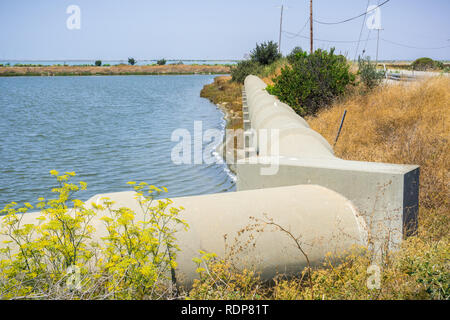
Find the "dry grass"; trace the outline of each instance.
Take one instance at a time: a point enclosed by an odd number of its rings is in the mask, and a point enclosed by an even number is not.
[[[228,119],[227,124],[227,129],[239,129],[243,127],[242,116],[242,86],[239,84],[231,81],[231,76],[219,76],[214,78],[214,82],[205,86],[201,91],[200,96],[208,99],[212,102],[220,106],[227,114]]]
[[[450,115],[450,78],[439,77],[422,82],[384,86],[362,96],[358,89],[315,116],[305,119],[333,145],[343,111],[347,109],[347,116],[338,142],[334,149],[336,155],[344,159],[421,165],[420,180],[419,234],[404,241],[401,250],[388,254],[381,265],[381,289],[373,290],[367,289],[368,268],[372,263],[369,254],[356,251],[345,257],[340,264],[331,264],[336,258],[326,259],[323,266],[314,270],[311,277],[313,291],[302,277],[290,279],[276,278],[270,288],[261,282],[256,274],[235,270],[221,280],[226,284],[218,287],[215,278],[203,279],[190,293],[190,299],[236,299],[236,290],[241,293],[246,292],[240,299],[427,299],[449,299],[450,295],[450,240],[449,233],[450,227],[448,182],[450,167],[449,139],[450,131],[448,126]],[[226,264],[219,262],[212,267],[221,269]],[[266,83],[270,83],[270,78],[265,78]]]
[[[201,73],[224,74],[230,72],[230,68],[226,66],[200,65],[173,65],[151,66],[128,65],[104,66],[55,66],[33,67],[0,67],[0,76],[46,75],[117,75],[140,74],[192,74]]]
[[[450,169],[450,156],[449,149],[450,131],[448,126],[450,118],[450,78],[439,77],[425,81],[406,85],[400,84],[380,87],[376,90],[366,95],[355,94],[321,112],[317,116],[306,119],[313,129],[319,132],[332,144],[334,141],[343,111],[347,110],[346,119],[338,142],[334,149],[336,155],[344,159],[420,165],[420,210],[419,217],[420,235],[437,239],[448,235],[450,229],[448,181]]]

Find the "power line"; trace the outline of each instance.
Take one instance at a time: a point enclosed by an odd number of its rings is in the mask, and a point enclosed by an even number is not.
[[[339,24],[347,22],[358,18],[362,16],[364,16],[368,13],[382,6],[391,0],[387,0],[382,3],[371,9],[361,14],[351,18],[344,20],[336,22],[327,22],[319,21],[314,19],[314,22],[321,24],[330,25]]]
[[[308,18],[305,23],[303,27],[296,33],[292,33],[290,32],[288,33],[293,35],[288,35],[287,32],[283,31],[288,37],[288,38],[292,39],[299,36],[303,31],[306,27],[309,21],[309,18]]]
[[[425,49],[423,50],[430,49],[428,50],[450,48],[450,45],[439,47],[419,47],[402,44],[395,42],[382,38],[380,38],[380,40],[393,44],[410,48],[417,49]],[[357,43],[361,41],[357,40],[330,40],[326,39],[314,38],[315,41],[327,42],[332,43]],[[292,35],[292,38],[299,37],[307,39],[309,39],[309,37],[286,31],[283,30],[282,32],[288,35]],[[368,36],[365,41],[365,46],[363,50],[364,52],[368,44],[366,43],[369,41],[373,41],[378,39],[374,38],[370,38],[370,32],[369,30]]]
[[[313,40],[325,42],[338,43],[356,43],[359,41],[353,40],[329,40],[323,39],[313,38]],[[309,39],[310,37],[305,36],[298,34],[293,33],[288,31],[284,31],[283,29],[283,33],[293,36],[293,38],[298,37]],[[370,40],[377,40],[375,39],[367,39]]]
[[[438,47],[419,47],[407,45],[395,42],[385,39],[381,38],[381,40],[392,44],[404,47],[416,49],[431,50],[435,50],[439,49],[450,48],[450,45]]]
[[[362,35],[364,26],[366,19],[367,11],[364,15],[364,18],[362,23],[358,40],[357,46],[355,52],[354,60],[356,60],[356,55],[358,54],[358,50],[359,48],[360,42]],[[369,4],[370,4],[370,0],[368,0],[366,8],[368,8]]]
[[[368,41],[370,37],[370,34],[372,29],[369,29],[369,30],[365,43],[364,48],[362,53],[363,57],[366,50]]]

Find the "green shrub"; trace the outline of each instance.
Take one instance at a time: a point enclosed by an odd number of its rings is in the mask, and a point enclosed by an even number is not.
[[[416,59],[411,65],[411,66],[413,70],[421,71],[434,70],[439,69],[443,69],[444,67],[443,63],[439,61],[434,61],[433,59],[426,57],[421,57],[423,58]]]
[[[275,43],[271,41],[267,42],[265,42],[260,44],[256,44],[256,48],[252,50],[250,54],[251,60],[252,60],[262,65],[268,65],[274,62],[283,56],[278,52],[278,45]]]
[[[77,191],[86,189],[86,183],[72,184],[69,179],[76,174],[71,172],[61,175],[55,171],[50,171],[57,181],[57,187],[51,190],[56,194],[54,199],[38,199],[37,209],[40,211],[39,224],[23,224],[21,216],[34,207],[27,202],[23,208],[16,208],[17,204],[13,202],[5,207],[0,213],[3,213],[1,234],[10,239],[2,244],[0,251],[0,298],[45,299],[137,299],[171,297],[170,284],[172,280],[170,273],[176,266],[176,254],[179,249],[175,242],[175,234],[181,227],[187,229],[187,224],[177,216],[182,208],[169,208],[170,200],[154,200],[154,196],[167,191],[144,183],[129,182],[137,193],[136,198],[142,210],[138,218],[133,210],[123,207],[116,209],[112,207],[113,202],[104,197],[101,204],[92,203],[92,208],[87,207],[83,202],[72,197]],[[100,213],[104,215],[100,219],[104,224],[106,235],[97,241],[93,239],[94,230],[92,219]]]
[[[157,65],[165,65],[167,61],[163,58],[164,59],[161,59],[157,61]]]
[[[364,86],[366,90],[371,90],[376,87],[380,84],[385,75],[384,71],[378,71],[376,68],[376,64],[370,61],[370,57],[364,58],[358,57],[358,65],[359,69],[358,72],[360,79]]]
[[[128,59],[128,64],[131,65],[135,65],[137,61],[133,58],[131,57],[129,58]]]
[[[277,96],[283,102],[288,103],[299,115],[314,115],[320,108],[328,105],[337,97],[345,93],[347,86],[354,83],[356,77],[349,70],[350,66],[344,56],[334,54],[334,47],[329,52],[319,49],[312,54],[301,52],[296,53],[293,65],[282,68],[281,74],[274,79],[274,85],[266,87],[268,92]]]
[[[289,63],[292,64],[295,62],[295,57],[297,53],[302,53],[303,51],[301,47],[298,46],[294,48],[289,55],[286,56],[288,57],[286,57]]]
[[[102,65],[102,61],[100,60],[96,60],[95,62],[95,66],[101,66]]]
[[[262,70],[262,66],[257,62],[250,60],[243,60],[245,61],[241,61],[234,66],[231,67],[231,71],[232,81],[238,82],[239,83],[243,83],[246,77],[251,74],[255,75],[259,74]]]

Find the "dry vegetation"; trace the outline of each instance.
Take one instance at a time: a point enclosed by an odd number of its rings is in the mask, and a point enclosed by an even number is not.
[[[219,106],[227,115],[227,129],[238,129],[243,127],[242,112],[242,87],[239,83],[231,82],[231,76],[219,76],[215,78],[213,83],[204,86],[199,96],[209,99],[213,103]]]
[[[450,119],[450,79],[445,77],[439,77],[430,80],[406,85],[400,84],[380,87],[369,94],[363,95],[355,94],[321,112],[317,116],[306,119],[312,128],[320,133],[332,144],[335,138],[341,117],[346,108],[347,113],[344,125],[338,142],[334,149],[337,156],[345,159],[404,164],[416,164],[421,166],[420,183],[420,229],[421,235],[437,239],[448,234],[450,225],[448,184],[450,165],[449,143],[450,139],[450,130],[448,126]]]
[[[450,131],[448,125],[450,118],[450,78],[440,77],[416,83],[381,86],[364,95],[357,87],[353,92],[306,121],[333,145],[343,111],[348,110],[341,135],[335,148],[335,154],[344,159],[420,165],[420,192],[419,231],[417,236],[411,237],[403,242],[401,250],[387,255],[381,263],[381,289],[368,289],[366,283],[368,278],[367,269],[372,263],[369,255],[364,249],[356,248],[345,257],[330,257],[325,260],[323,267],[315,269],[311,275],[312,287],[305,270],[297,277],[289,279],[278,277],[271,286],[261,282],[256,274],[248,270],[235,270],[227,261],[215,260],[204,263],[209,275],[196,281],[189,297],[195,299],[381,299],[450,299],[450,223],[449,188],[450,158],[449,149]],[[220,86],[227,89],[229,84],[224,81]],[[216,103],[223,101],[221,96],[217,95]],[[221,94],[227,99],[227,90]],[[270,76],[264,81],[270,84]]]
[[[228,66],[200,65],[179,65],[174,64],[170,65],[147,65],[149,66],[131,65],[99,66],[47,66],[39,67],[35,66],[31,67],[18,67],[14,66],[10,67],[0,67],[0,76],[24,76],[28,75],[45,76],[84,75],[127,75],[134,74],[138,75],[153,74],[224,74],[229,73],[230,69]]]

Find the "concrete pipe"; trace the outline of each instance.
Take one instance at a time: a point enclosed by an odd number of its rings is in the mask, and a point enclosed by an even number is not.
[[[264,98],[268,96],[268,93],[263,89],[260,89],[253,91],[248,94],[247,95],[247,103],[250,109],[256,105],[255,101],[256,102],[258,98]],[[272,97],[275,99],[276,99],[276,97]]]
[[[222,257],[226,254],[224,237],[228,238],[227,245],[232,246],[239,231],[254,222],[250,217],[261,219],[269,218],[290,232],[296,237],[301,236],[300,243],[313,266],[319,264],[328,252],[341,252],[355,245],[364,245],[366,241],[366,227],[352,203],[341,195],[324,187],[313,185],[297,185],[293,186],[206,195],[174,198],[171,207],[185,207],[179,216],[189,224],[189,231],[179,231],[176,236],[180,249],[177,258],[178,267],[176,271],[177,279],[188,286],[196,276],[196,265],[191,259],[199,256],[199,250],[213,252]],[[255,232],[254,245],[245,245],[250,235],[245,233],[238,239],[244,243],[243,251],[237,253],[235,262],[241,266],[252,266],[261,272],[263,279],[270,279],[278,273],[292,273],[301,271],[306,265],[306,259],[298,249],[294,241],[286,234],[274,227],[266,226],[264,232]],[[115,202],[114,208],[126,207],[135,211],[137,220],[142,220],[142,211],[133,192],[119,192],[115,193],[97,195],[88,200],[85,204],[98,203],[100,198],[108,197]],[[104,214],[100,211],[91,223],[96,230],[92,240],[100,241],[106,234],[104,223],[100,219]],[[39,213],[28,213],[24,215],[22,223],[38,223]],[[0,246],[5,246],[2,241],[6,239],[2,234],[0,238]]]
[[[291,120],[297,122],[300,127],[309,128],[309,126],[304,119],[299,116],[293,112],[288,110],[283,107],[269,103],[265,103],[260,105],[257,111],[253,113],[250,117],[251,122],[253,129],[259,129],[264,128],[263,123],[270,121],[274,117],[283,115]],[[277,123],[279,124],[278,128],[281,129],[285,128],[285,124],[281,121]]]
[[[278,100],[275,96],[272,96],[267,93],[263,95],[259,95],[254,99],[250,102],[249,107],[250,115],[252,116],[256,113],[264,106],[266,105],[291,112],[291,113],[296,114],[294,110],[292,108]]]
[[[279,129],[278,150],[274,147],[274,143],[269,139],[267,145],[259,146],[260,155],[263,156],[276,155],[297,158],[326,158],[335,159],[332,148],[326,140],[319,134],[312,129],[304,128],[295,128],[291,129]],[[266,149],[268,154],[264,154]]]
[[[253,75],[248,75],[244,81],[244,84],[247,90],[247,86],[249,89],[260,88],[264,88],[267,86],[265,82],[263,81],[258,77]]]
[[[283,126],[283,129],[294,128],[309,128],[306,122],[302,118],[295,115],[296,114],[282,112],[278,112],[277,114],[271,116],[264,119],[258,124],[258,128],[263,129],[280,129],[280,122]]]
[[[183,231],[177,233],[177,241],[181,250],[178,254],[177,278],[188,285],[196,276],[196,267],[191,258],[199,256],[199,250],[213,252],[222,257],[226,254],[224,237],[227,236],[227,245],[232,246],[238,231],[255,222],[250,217],[264,219],[264,214],[296,236],[301,236],[301,243],[313,265],[319,264],[328,252],[342,252],[355,244],[364,245],[366,241],[365,226],[353,204],[341,195],[329,189],[315,185],[298,185],[294,186],[205,195],[174,198],[172,206],[185,208],[180,217],[188,222],[189,228],[187,232]],[[262,273],[263,279],[270,279],[278,272],[299,272],[306,264],[306,260],[290,237],[281,231],[269,232],[275,229],[267,227],[267,232],[255,233],[255,247],[247,246],[236,257],[240,265],[253,266]],[[96,201],[101,197],[106,196],[116,202],[115,207],[126,206],[140,213],[140,209],[132,191],[95,196],[87,202]],[[248,239],[249,234],[245,234],[239,240],[245,243]]]

